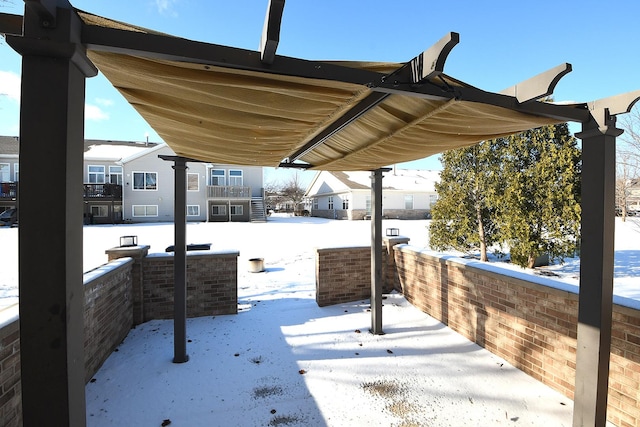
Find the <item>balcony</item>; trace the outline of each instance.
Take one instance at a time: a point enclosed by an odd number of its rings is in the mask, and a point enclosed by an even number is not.
[[[251,187],[241,186],[207,186],[207,199],[251,199]]]
[[[18,182],[0,182],[0,199],[7,199],[11,200],[16,199],[17,195],[18,186]]]
[[[118,200],[122,200],[122,186],[117,184],[106,183],[102,184],[84,184],[84,199],[101,199]]]

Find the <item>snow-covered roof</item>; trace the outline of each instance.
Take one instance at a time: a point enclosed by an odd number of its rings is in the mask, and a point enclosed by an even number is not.
[[[434,184],[439,181],[440,171],[427,170],[394,169],[383,173],[382,185],[384,190],[415,191],[427,192],[431,191],[435,191]],[[351,189],[371,189],[371,173],[367,171],[348,171],[346,172],[329,172],[337,178]]]
[[[119,161],[150,149],[152,147],[141,144],[122,145],[100,144],[93,144],[95,145],[90,145],[84,155],[85,160]]]

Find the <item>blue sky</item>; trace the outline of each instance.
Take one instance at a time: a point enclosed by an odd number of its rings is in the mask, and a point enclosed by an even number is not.
[[[285,5],[278,54],[308,59],[365,60],[406,62],[452,31],[460,33],[460,42],[452,51],[445,66],[447,74],[487,91],[499,91],[564,62],[572,63],[573,72],[563,78],[555,89],[555,100],[588,101],[640,89],[640,2],[633,0],[563,0],[509,1],[450,0],[446,2],[425,0],[385,2],[374,0],[288,0]],[[73,6],[89,12],[190,39],[254,50],[258,47],[268,0],[75,0]],[[160,141],[159,137],[104,78],[100,75],[87,81],[87,105],[86,138],[117,140],[144,140],[148,133],[150,141]],[[0,44],[0,135],[18,135],[20,57],[1,39]],[[0,1],[0,12],[23,14],[24,3],[20,0]],[[409,163],[408,167],[432,169],[441,167],[435,155],[432,159]]]

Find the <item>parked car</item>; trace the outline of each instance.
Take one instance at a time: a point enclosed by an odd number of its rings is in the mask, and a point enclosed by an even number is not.
[[[0,214],[0,226],[8,226],[10,227],[16,224],[17,224],[18,219],[17,214],[17,209],[13,208],[11,208],[6,210]]]

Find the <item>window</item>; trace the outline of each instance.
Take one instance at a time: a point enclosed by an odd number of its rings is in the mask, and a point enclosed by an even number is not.
[[[243,206],[241,205],[231,205],[230,208],[231,215],[243,215]]]
[[[17,182],[19,181],[19,163],[14,163],[14,181]]]
[[[413,209],[413,195],[405,195],[404,197],[404,201],[405,209],[409,210]]]
[[[372,200],[370,195],[367,195],[366,198],[365,205],[366,213],[370,215],[372,211]]]
[[[434,206],[436,203],[438,199],[438,196],[436,195],[429,195],[429,202],[430,208]]]
[[[103,205],[93,205],[95,206],[91,206],[91,210],[90,212],[93,217],[107,217],[108,215],[108,207]]]
[[[211,208],[211,215],[214,216],[222,216],[226,215],[226,205],[212,205]]]
[[[243,171],[241,170],[229,170],[229,185],[232,186],[242,186],[243,184]]]
[[[109,182],[112,184],[122,185],[123,181],[123,171],[122,166],[109,166]]]
[[[313,198],[313,208],[314,210],[318,210],[319,208],[318,198]]]
[[[198,191],[199,189],[199,174],[197,173],[187,173],[187,190],[190,191]]]
[[[133,190],[157,190],[157,172],[133,172]]]
[[[334,209],[334,205],[333,196],[328,196],[328,208],[329,210]]]
[[[10,164],[8,163],[0,163],[0,182],[9,182],[10,180]]]
[[[158,205],[132,205],[132,213],[134,217],[158,217]]]
[[[212,169],[211,172],[211,184],[209,185],[216,186],[224,186],[225,184],[225,171],[220,169]]]
[[[349,209],[349,200],[348,196],[344,196],[342,199],[342,209],[347,210]]]
[[[187,211],[186,215],[189,216],[199,216],[200,214],[200,206],[198,205],[187,205]]]
[[[88,165],[88,183],[94,183],[101,184],[105,183],[105,166],[101,165]]]

